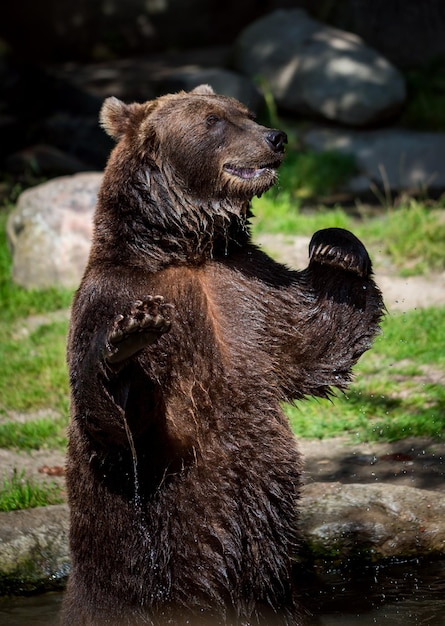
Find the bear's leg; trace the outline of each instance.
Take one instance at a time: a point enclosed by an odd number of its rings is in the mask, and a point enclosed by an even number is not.
[[[108,334],[104,351],[104,357],[107,363],[112,367],[120,364],[148,345],[154,343],[161,335],[169,330],[171,326],[171,313],[172,305],[165,304],[162,296],[146,296],[143,300],[139,300],[133,303],[128,313],[119,314],[115,319],[112,327]]]

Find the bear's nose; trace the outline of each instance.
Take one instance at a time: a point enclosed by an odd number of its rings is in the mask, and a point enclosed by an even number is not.
[[[284,144],[286,144],[288,140],[286,133],[279,130],[270,130],[266,136],[266,140],[270,147],[276,152],[284,152]]]

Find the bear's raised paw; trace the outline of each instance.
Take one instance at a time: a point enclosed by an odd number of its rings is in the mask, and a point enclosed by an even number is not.
[[[150,295],[134,302],[127,313],[119,314],[115,319],[112,327],[108,334],[104,354],[106,361],[110,364],[117,364],[127,359],[148,345],[154,343],[163,333],[168,332],[171,326],[171,313],[173,305],[164,303],[163,296],[154,296]]]
[[[357,274],[362,277],[368,277],[371,272],[372,266],[370,258],[366,249],[359,239],[349,231],[341,228],[328,228],[316,232],[313,236],[309,245],[310,266],[316,263],[333,267]]]

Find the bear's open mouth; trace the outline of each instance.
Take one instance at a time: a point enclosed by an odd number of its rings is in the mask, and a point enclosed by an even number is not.
[[[233,176],[235,176],[244,180],[248,180],[257,178],[263,175],[264,173],[269,172],[269,173],[274,172],[278,169],[280,163],[271,163],[258,168],[238,167],[230,164],[226,164],[222,167],[226,172]]]

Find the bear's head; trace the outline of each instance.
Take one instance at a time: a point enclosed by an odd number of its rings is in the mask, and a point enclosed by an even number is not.
[[[286,136],[282,131],[269,129],[256,123],[246,107],[234,99],[218,95],[207,85],[201,85],[192,91],[166,95],[142,104],[125,104],[114,97],[106,99],[101,111],[101,124],[110,135],[126,148],[124,154],[133,159],[133,167],[144,167],[161,173],[163,179],[179,198],[196,199],[210,203],[225,199],[235,203],[249,201],[253,196],[262,194],[276,182],[277,170],[283,159]]]

